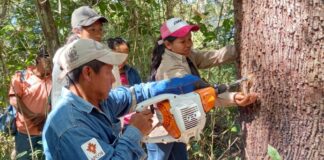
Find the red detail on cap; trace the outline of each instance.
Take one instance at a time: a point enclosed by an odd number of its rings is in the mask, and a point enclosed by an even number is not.
[[[199,26],[197,25],[187,25],[189,26],[185,26],[170,34],[169,36],[177,37],[178,38],[185,37],[188,33],[192,31],[195,32],[199,30]]]
[[[94,155],[96,152],[96,144],[89,143],[87,147],[87,151],[92,152]]]

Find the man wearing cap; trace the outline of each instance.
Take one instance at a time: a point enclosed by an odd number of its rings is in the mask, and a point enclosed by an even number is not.
[[[17,131],[15,135],[15,146],[16,154],[23,154],[23,156],[16,159],[32,159],[30,154],[34,151],[38,150],[42,150],[41,139],[41,135],[42,129],[46,119],[46,116],[50,109],[48,102],[48,97],[50,93],[51,87],[51,68],[49,55],[44,46],[38,52],[36,59],[36,66],[30,66],[25,70],[16,72],[16,73],[11,80],[9,95],[10,104],[14,106],[17,111],[16,121]],[[30,136],[31,145],[29,141],[29,136]]]
[[[88,6],[81,6],[73,11],[71,18],[71,25],[73,34],[69,36],[66,43],[68,44],[69,43],[76,39],[91,39],[95,40],[99,42],[102,40],[103,34],[103,24],[108,22],[106,18],[102,16],[97,14],[93,9]],[[66,84],[65,80],[59,80],[58,77],[61,71],[60,68],[60,63],[58,60],[59,54],[57,54],[61,52],[58,51],[55,55],[53,59],[53,64],[54,64],[52,76],[54,81],[53,82],[53,88],[51,96],[51,102],[52,106],[55,106],[61,94],[61,90],[64,84]]]
[[[121,130],[119,118],[134,109],[135,104],[149,98],[166,92],[177,94],[190,92],[196,89],[197,83],[202,82],[197,76],[188,76],[157,82],[135,85],[130,88],[121,87],[111,90],[112,83],[115,81],[112,71],[113,65],[119,65],[125,61],[127,55],[114,52],[98,42],[90,39],[79,39],[69,44],[62,48],[60,58],[62,70],[60,78],[65,77],[68,81],[68,85],[62,89],[62,97],[56,106],[49,115],[44,128],[43,137],[44,152],[47,159],[124,159],[131,160],[143,158],[145,154],[140,142],[143,136],[148,134],[152,128],[152,112],[148,109],[134,114],[131,118],[129,124]]]

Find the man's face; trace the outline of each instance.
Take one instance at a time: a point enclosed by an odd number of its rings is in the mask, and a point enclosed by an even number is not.
[[[93,94],[94,94],[101,100],[106,99],[108,96],[108,94],[112,87],[112,85],[115,81],[115,79],[112,72],[113,66],[108,64],[106,64],[100,68],[99,73],[94,73],[94,71],[91,72],[94,74],[91,74],[91,87],[93,90]]]
[[[102,21],[101,23],[98,19],[96,22],[89,26],[83,27],[82,26],[82,30],[80,32],[80,38],[83,39],[91,39],[95,40],[99,42],[101,42],[103,35],[103,26]]]

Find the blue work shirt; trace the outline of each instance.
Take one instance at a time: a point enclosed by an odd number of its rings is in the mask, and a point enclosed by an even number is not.
[[[120,87],[110,92],[109,98],[101,103],[101,111],[97,109],[91,104],[64,87],[62,88],[62,98],[54,109],[49,115],[43,133],[43,142],[46,159],[118,159],[139,159],[145,155],[140,143],[142,136],[141,132],[136,128],[131,125],[129,125],[121,132],[119,117],[127,112],[131,103],[131,94],[126,88]]]
[[[118,118],[126,114],[129,110],[134,99],[138,103],[157,95],[165,93],[171,93],[178,94],[187,93],[200,88],[204,87],[204,82],[196,76],[188,75],[181,78],[173,78],[173,79],[134,85],[132,89],[134,93],[132,97],[131,90],[122,86],[110,91],[108,98],[100,103],[101,112],[91,104],[64,87],[62,89],[62,97],[58,103],[51,112],[48,117],[44,127],[42,138],[45,156],[47,160],[56,159],[115,159],[123,159],[130,160],[139,159],[143,157],[145,153],[141,146],[140,142],[142,135],[138,129],[130,124],[121,131],[120,122]]]

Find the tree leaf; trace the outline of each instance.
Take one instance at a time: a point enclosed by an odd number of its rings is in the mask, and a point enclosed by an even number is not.
[[[276,149],[270,145],[268,143],[268,149],[267,153],[270,157],[272,160],[282,160],[281,156],[280,155]]]

